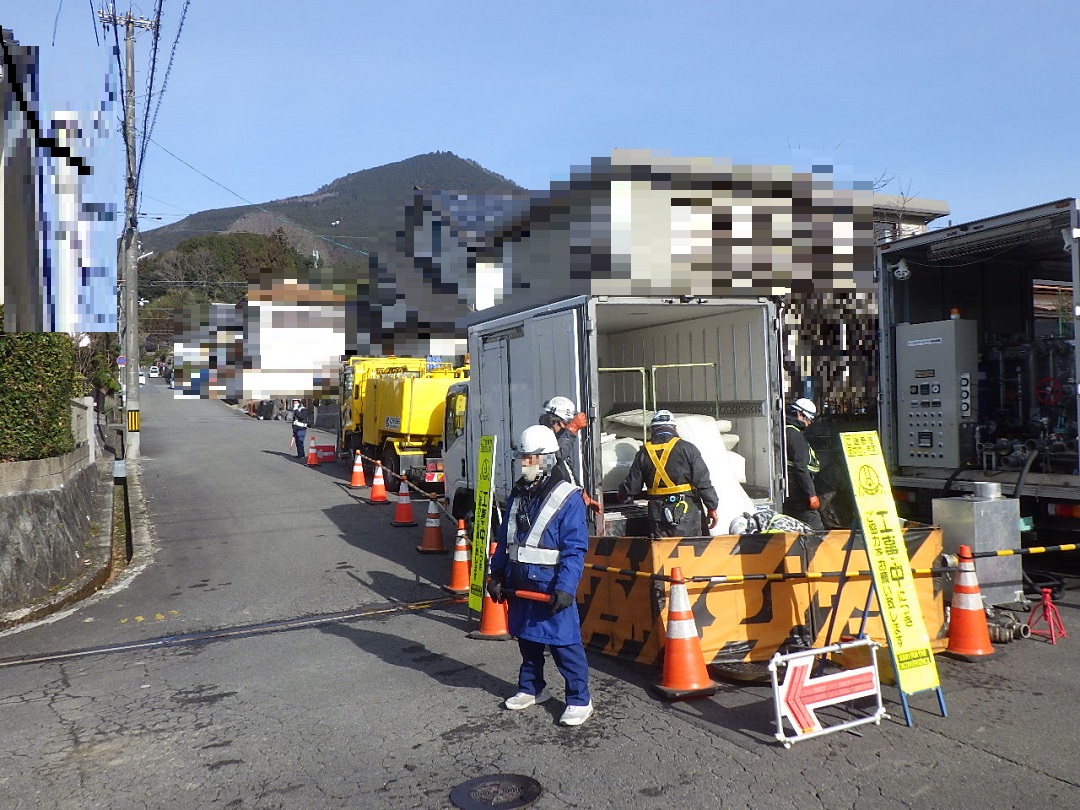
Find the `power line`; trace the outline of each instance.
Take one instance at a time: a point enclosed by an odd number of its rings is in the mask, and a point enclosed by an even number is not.
[[[151,142],[171,156],[206,179],[218,186],[247,204],[263,212],[276,219],[313,236],[348,251],[357,253],[369,257],[369,253],[338,242],[291,221],[267,209],[261,205],[254,203],[203,172],[167,149],[151,138]]]
[[[89,5],[91,13],[92,19],[94,22],[92,26],[95,34],[95,42],[98,47],[100,47],[100,39],[98,35],[96,17],[95,10],[93,4],[93,0],[89,0]]]
[[[185,0],[179,20],[177,32],[172,45],[169,60],[155,106],[153,115],[150,120],[149,127],[144,128],[144,137],[139,164],[139,177],[141,178],[142,165],[146,149],[146,145],[155,127],[161,104],[168,86],[178,44],[185,22],[190,0]],[[148,95],[147,104],[149,105],[151,99]]]
[[[156,70],[158,47],[160,40],[160,21],[162,8],[164,0],[157,0],[152,30],[152,44],[150,65],[148,75],[146,100],[144,106],[142,139],[140,144],[136,174],[136,188],[139,188],[147,142],[151,100],[153,96],[154,81]]]
[[[60,0],[56,14],[54,20],[54,25],[52,35],[52,40],[51,45],[55,47],[55,41],[59,18],[62,8],[64,0]]]

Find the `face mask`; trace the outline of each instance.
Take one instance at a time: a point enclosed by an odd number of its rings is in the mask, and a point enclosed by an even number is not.
[[[535,481],[540,477],[541,469],[540,465],[536,464],[531,464],[529,465],[521,464],[522,476],[525,480],[531,482]]]

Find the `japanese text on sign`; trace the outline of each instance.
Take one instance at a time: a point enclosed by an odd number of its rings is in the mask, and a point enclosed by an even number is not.
[[[484,589],[484,579],[488,556],[489,534],[490,529],[494,462],[496,446],[496,436],[486,436],[480,438],[478,458],[478,477],[474,508],[474,519],[470,566],[469,609],[481,612]]]
[[[888,641],[898,672],[900,689],[907,694],[938,688],[939,681],[928,635],[919,605],[910,563],[902,537],[902,530],[893,499],[877,433],[870,431],[840,434],[865,540],[867,553]]]

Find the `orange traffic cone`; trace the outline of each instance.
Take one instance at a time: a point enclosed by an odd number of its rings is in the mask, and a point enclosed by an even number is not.
[[[319,466],[318,447],[315,439],[313,437],[310,439],[306,462],[306,466]]]
[[[381,464],[378,460],[375,463],[375,471],[370,493],[367,502],[371,504],[384,504],[389,503],[385,486]]]
[[[417,525],[414,519],[410,490],[406,479],[402,476],[400,483],[392,525],[398,527],[408,527]]]
[[[470,588],[469,542],[465,532],[464,521],[459,519],[451,570],[450,583],[444,588],[449,592],[457,594],[467,594]]]
[[[715,694],[719,686],[708,675],[681,568],[672,568],[670,587],[662,682],[654,687],[663,696],[669,699],[675,699],[708,696]]]
[[[351,479],[349,486],[354,489],[366,486],[366,482],[363,469],[362,455],[360,451],[356,451],[354,457],[354,462],[352,470]]]
[[[511,638],[508,627],[508,605],[506,601],[497,604],[485,591],[482,602],[481,619],[479,629],[468,633],[467,637],[472,639],[505,641]]]
[[[470,639],[491,640],[509,640],[511,637],[508,626],[508,604],[505,600],[501,603],[495,602],[488,594],[485,586],[482,604],[480,626],[478,630],[473,631],[467,634]],[[489,560],[494,552],[495,544],[491,543],[489,550]]]
[[[444,546],[438,506],[435,498],[430,498],[429,502],[426,520],[421,545],[416,548],[421,553],[446,553],[447,549]]]
[[[969,545],[960,545],[958,551],[958,574],[954,586],[950,614],[947,652],[964,660],[973,660],[994,654],[989,635],[985,612],[976,575],[974,561]]]

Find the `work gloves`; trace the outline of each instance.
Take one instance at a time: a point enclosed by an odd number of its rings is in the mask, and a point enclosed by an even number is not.
[[[575,435],[588,424],[586,415],[583,413],[579,413],[573,417],[570,422],[566,423],[566,427],[570,432]]]
[[[809,498],[809,506],[811,510],[818,510],[820,506],[820,500],[818,496],[814,495]]]
[[[567,608],[574,603],[575,599],[574,594],[559,590],[555,590],[551,597],[551,601],[552,613],[557,613]]]
[[[491,599],[498,603],[505,602],[505,597],[503,589],[504,585],[502,576],[498,576],[492,575],[487,584],[487,592]]]

